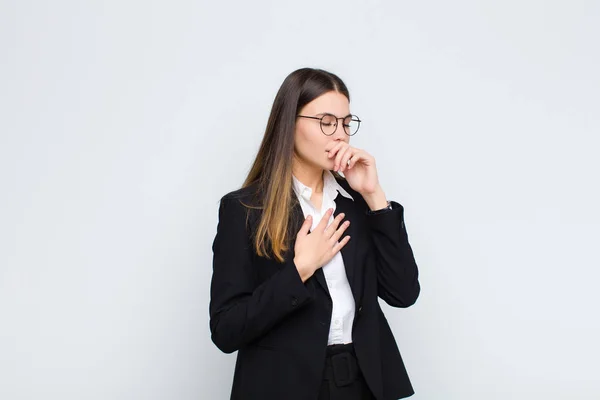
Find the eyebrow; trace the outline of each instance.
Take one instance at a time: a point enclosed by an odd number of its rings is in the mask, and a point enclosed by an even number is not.
[[[322,113],[315,114],[318,115],[330,114],[335,116],[336,115],[330,112],[324,112]],[[353,115],[350,113],[343,117],[339,117],[341,118],[345,118]]]

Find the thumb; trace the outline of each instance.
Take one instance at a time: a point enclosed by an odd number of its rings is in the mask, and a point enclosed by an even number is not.
[[[312,216],[310,215],[308,215],[305,220],[300,229],[298,233],[298,235],[302,235],[303,236],[308,234],[308,232],[312,225]]]

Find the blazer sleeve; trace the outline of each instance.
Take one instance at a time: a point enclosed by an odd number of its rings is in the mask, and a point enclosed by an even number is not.
[[[409,242],[404,220],[404,209],[402,205],[394,201],[390,201],[392,209],[374,213],[367,212],[366,220],[370,229],[373,244],[375,249],[378,286],[378,296],[391,306],[405,308],[415,303],[420,293],[420,286],[418,278],[418,268]]]
[[[226,353],[231,353],[263,335],[283,318],[314,298],[314,286],[303,283],[293,260],[287,260],[280,269],[260,285],[256,285],[256,278],[253,249],[246,225],[247,210],[238,199],[223,197],[220,202],[217,232],[212,245],[213,255],[213,271],[210,288],[210,302],[209,306],[211,339],[220,350]]]

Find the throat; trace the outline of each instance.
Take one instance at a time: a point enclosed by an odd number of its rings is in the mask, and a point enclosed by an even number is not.
[[[320,193],[312,193],[311,196],[310,200],[314,208],[320,213],[321,213],[321,209],[323,200],[323,194],[322,192]]]

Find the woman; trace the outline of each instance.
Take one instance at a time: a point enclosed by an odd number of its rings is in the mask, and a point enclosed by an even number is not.
[[[241,189],[225,194],[220,202],[218,227],[212,248],[214,253],[209,312],[212,341],[225,353],[238,352],[231,399],[285,400],[360,399],[392,400],[409,396],[414,393],[392,333],[378,302],[378,296],[393,307],[410,307],[416,300],[420,291],[418,271],[403,220],[403,207],[395,201],[388,201],[378,180],[375,160],[372,155],[349,144],[349,138],[359,129],[360,119],[350,114],[348,90],[339,77],[324,70],[305,68],[293,72],[284,81],[275,98],[262,143],[248,176]]]

